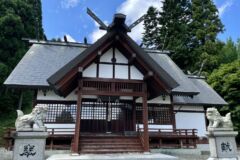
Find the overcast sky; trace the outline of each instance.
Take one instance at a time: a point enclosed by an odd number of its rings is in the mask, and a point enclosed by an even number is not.
[[[83,42],[84,37],[87,37],[88,42],[92,43],[102,36],[105,32],[98,29],[98,25],[87,15],[86,11],[87,7],[91,9],[99,18],[107,24],[111,23],[114,13],[122,13],[127,15],[127,24],[130,24],[146,13],[149,6],[154,6],[160,10],[162,6],[162,0],[42,0],[43,20],[43,25],[45,33],[48,39],[63,37],[63,35],[67,35],[70,41],[74,41]],[[216,4],[219,11],[219,15],[222,21],[225,26],[225,33],[219,34],[218,38],[224,41],[230,36],[235,42],[240,36],[240,0],[214,0],[215,5]],[[141,42],[142,35],[143,31],[143,26],[144,25],[140,24],[133,29],[130,35],[133,39],[139,43]]]

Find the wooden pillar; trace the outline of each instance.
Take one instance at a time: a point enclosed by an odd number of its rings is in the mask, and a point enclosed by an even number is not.
[[[136,99],[134,96],[132,106],[132,119],[133,131],[136,131]]]
[[[144,94],[142,98],[143,112],[143,119],[144,133],[144,137],[143,135],[144,141],[144,152],[149,152],[149,140],[148,125],[148,113],[147,98],[147,88],[145,83],[144,86]]]
[[[76,119],[75,130],[74,143],[72,151],[75,153],[78,153],[79,149],[79,145],[80,131],[81,114],[81,110],[82,98],[82,80],[79,80],[78,91],[77,107]]]
[[[23,91],[21,89],[19,98],[18,109],[21,110],[22,109],[22,105],[23,95]]]
[[[32,108],[34,108],[37,104],[37,100],[38,90],[36,90],[38,89],[34,90],[34,93],[32,101]]]
[[[174,95],[170,95],[170,99],[171,107],[170,105],[171,109],[172,117],[172,121],[173,129],[176,129],[176,123],[174,109],[173,96]]]

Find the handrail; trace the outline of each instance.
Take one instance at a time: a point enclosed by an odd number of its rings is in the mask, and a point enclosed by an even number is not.
[[[197,129],[166,129],[160,128],[162,129],[156,128],[148,128],[150,134],[151,133],[157,133],[166,135],[167,134],[187,136],[197,136]],[[138,128],[138,132],[143,132],[143,128]]]

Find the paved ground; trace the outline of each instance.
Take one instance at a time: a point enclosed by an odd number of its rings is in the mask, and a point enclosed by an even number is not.
[[[209,157],[208,152],[204,152],[200,153],[199,150],[200,149],[163,149],[159,150],[152,151],[155,152],[171,155],[177,157],[178,157],[179,160],[205,160]],[[7,151],[3,148],[0,148],[0,159],[3,160],[12,160],[12,153],[11,151]],[[58,154],[69,153],[69,151],[46,151],[46,157],[48,157],[53,154]],[[240,150],[238,150],[238,153],[240,157]],[[203,153],[205,155],[200,155]]]
[[[48,158],[47,160],[70,160],[68,159],[77,160],[177,160],[177,158],[173,156],[171,156],[159,153],[149,153],[145,154],[139,153],[127,153],[125,154],[104,154],[100,155],[96,154],[92,154],[74,155],[64,154],[54,155]]]

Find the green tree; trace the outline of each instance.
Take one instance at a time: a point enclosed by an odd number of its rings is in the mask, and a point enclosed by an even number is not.
[[[188,69],[188,67],[192,65],[194,57],[191,53],[191,49],[189,45],[191,40],[190,29],[189,24],[191,20],[191,4],[189,0],[171,0],[167,1],[164,1],[163,4],[162,10],[160,13],[159,22],[160,30],[157,42],[158,44],[157,48],[160,49],[173,51],[173,53],[171,57],[180,68],[185,69],[183,70]]]
[[[240,60],[240,38],[238,39],[237,40],[236,46],[237,52],[237,59]]]
[[[218,69],[213,71],[211,75],[208,77],[208,81],[215,90],[230,104],[221,108],[221,112],[225,114],[230,111],[232,112],[232,116],[234,125],[237,130],[240,131],[240,60],[235,60],[234,62],[226,64],[221,65]]]
[[[27,44],[22,41],[22,38],[36,38],[37,36],[42,39],[44,36],[42,27],[41,6],[41,0],[1,0],[0,3],[0,63],[0,114],[6,113],[5,114],[11,111],[16,109],[19,95],[18,91],[11,91],[6,92],[3,83],[12,70],[23,56],[26,52],[28,48]]]
[[[193,60],[191,60],[195,57],[191,54],[189,46],[190,38],[191,40],[189,29],[190,29],[188,25],[191,19],[191,12],[190,8],[191,4],[189,0],[170,0],[165,2],[164,0],[163,5],[161,13],[154,8],[150,7],[146,15],[144,22],[144,26],[145,30],[143,38],[143,44],[147,47],[152,46],[160,50],[168,50],[173,51],[171,58],[181,67],[179,68],[185,69],[190,66]]]
[[[158,21],[159,14],[158,10],[155,8],[151,6],[148,10],[146,16],[144,18],[144,28],[145,32],[143,34],[143,43],[147,48],[155,47],[157,43],[158,44],[157,40],[159,35],[159,28],[157,27],[159,24],[159,19]]]
[[[220,60],[221,63],[229,63],[234,61],[238,59],[237,47],[231,38],[228,38],[225,45],[223,47],[221,51]]]
[[[194,48],[193,55],[197,55],[198,59],[196,61],[196,66],[194,66],[195,69],[199,68],[200,64],[205,62],[205,67],[202,69],[206,71],[206,72],[210,72],[219,65],[217,64],[216,63],[216,59],[220,53],[222,42],[217,41],[217,34],[224,31],[224,27],[218,15],[218,11],[212,0],[192,0],[192,22],[189,24],[192,30],[191,29],[192,43],[192,48]],[[214,59],[214,63],[213,63],[207,59]]]

